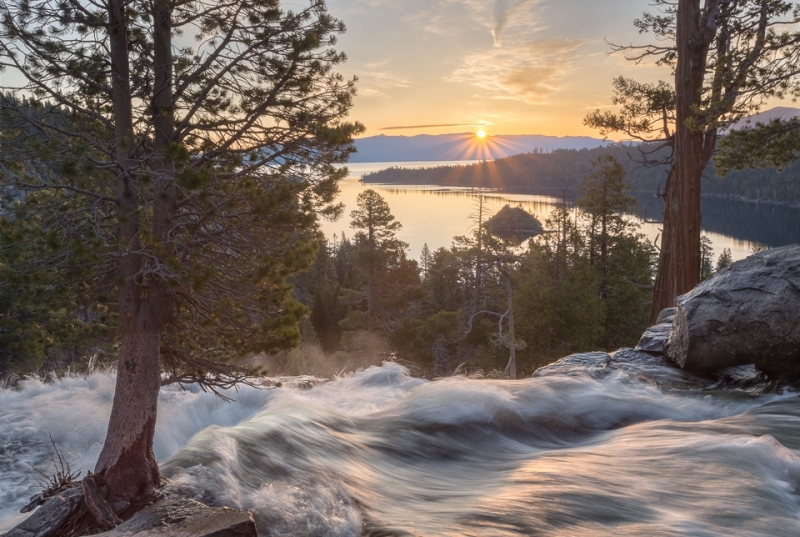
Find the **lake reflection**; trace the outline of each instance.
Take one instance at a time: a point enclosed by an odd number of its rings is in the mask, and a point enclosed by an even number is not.
[[[454,236],[468,234],[472,229],[477,197],[473,189],[445,187],[430,185],[363,185],[356,177],[342,181],[339,200],[345,204],[343,216],[338,222],[322,222],[322,229],[329,240],[344,233],[350,238],[354,231],[349,227],[350,213],[355,207],[357,194],[371,187],[385,198],[396,218],[404,226],[397,236],[410,245],[409,257],[418,258],[424,243],[432,250],[450,246]],[[734,261],[747,257],[755,243],[761,243],[773,247],[800,242],[800,210],[786,207],[715,199],[704,199],[702,204],[703,216],[703,233],[711,239],[716,257],[726,248],[730,248]],[[487,199],[486,209],[489,217],[506,204],[522,207],[544,222],[559,201],[557,197],[504,192],[483,192]],[[663,210],[663,201],[648,195],[639,195],[640,209],[635,216],[641,224],[641,230],[652,242],[661,232],[661,225],[650,221],[658,219]],[[377,170],[390,166],[385,163],[370,165]]]

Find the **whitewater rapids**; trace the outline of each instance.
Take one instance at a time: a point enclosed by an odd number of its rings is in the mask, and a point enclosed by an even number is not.
[[[516,381],[471,380],[459,378],[431,381],[412,378],[404,367],[389,363],[308,390],[243,388],[227,394],[236,400],[229,404],[196,388],[162,390],[154,450],[173,493],[253,512],[261,536],[684,536],[800,536],[800,400],[794,392],[760,395],[740,389],[715,387],[652,360],[633,360],[615,370],[584,362],[546,371],[542,376]],[[0,534],[21,520],[18,511],[37,489],[33,467],[49,468],[49,433],[75,469],[91,470],[101,448],[114,390],[113,374],[98,373],[46,383],[26,379],[18,389],[0,391]]]

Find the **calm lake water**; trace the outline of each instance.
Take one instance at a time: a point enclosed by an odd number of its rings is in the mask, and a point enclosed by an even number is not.
[[[322,230],[329,239],[340,238],[343,232],[350,238],[355,231],[350,227],[350,212],[355,208],[357,195],[369,187],[381,194],[390,206],[392,213],[403,226],[397,236],[409,244],[409,257],[418,258],[424,243],[432,250],[450,246],[454,236],[468,234],[472,228],[477,196],[473,189],[445,187],[434,185],[399,185],[361,184],[360,179],[363,174],[388,168],[393,166],[411,168],[470,164],[470,161],[450,162],[361,163],[348,165],[349,178],[341,183],[340,201],[346,205],[343,215],[337,222],[322,222]],[[773,247],[800,242],[800,209],[779,206],[715,199],[703,199],[703,233],[711,239],[715,256],[719,255],[724,248],[730,248],[734,261],[748,256],[752,247],[758,243]],[[506,204],[522,207],[544,222],[560,200],[551,196],[501,192],[485,192],[489,217]],[[640,210],[634,217],[641,223],[641,232],[654,241],[661,232],[660,224],[649,222],[661,215],[664,202],[649,195],[639,195]]]

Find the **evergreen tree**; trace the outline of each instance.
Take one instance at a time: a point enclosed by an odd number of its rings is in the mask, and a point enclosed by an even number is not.
[[[729,248],[724,248],[717,261],[716,266],[716,273],[727,267],[732,263],[732,256],[731,252]]]
[[[646,313],[641,305],[649,305],[651,297],[642,287],[646,287],[652,283],[651,261],[652,249],[644,237],[635,233],[636,226],[624,217],[623,213],[632,211],[637,201],[628,194],[631,188],[624,169],[613,156],[603,156],[594,163],[594,172],[584,180],[577,203],[586,225],[586,233],[589,264],[597,275],[599,284],[598,293],[605,309],[603,335],[600,342],[603,347],[609,349],[631,344],[631,340],[639,335],[647,325]]]
[[[704,234],[701,239],[701,271],[700,280],[704,281],[711,277],[714,273],[713,256],[713,250],[711,240]]]
[[[420,263],[421,273],[423,280],[426,280],[428,277],[432,260],[432,255],[428,246],[426,242],[423,246],[420,257]]]
[[[450,250],[442,247],[431,254],[427,276],[422,284],[427,295],[424,302],[425,312],[430,316],[441,311],[456,311],[466,306],[468,301],[470,281],[464,279],[463,266],[458,256]]]
[[[355,86],[333,71],[346,58],[331,48],[345,27],[326,12],[324,2],[315,0],[297,11],[283,11],[276,0],[195,1],[191,2],[116,0],[100,3],[63,2],[54,0],[10,0],[0,4],[0,55],[3,65],[22,80],[16,96],[29,95],[41,102],[35,110],[9,98],[0,103],[9,127],[3,145],[3,186],[26,192],[21,223],[32,222],[52,248],[26,265],[28,270],[55,277],[49,285],[73,287],[78,298],[86,287],[91,290],[93,312],[106,300],[118,323],[119,349],[115,397],[105,441],[92,478],[106,481],[110,500],[140,505],[161,483],[152,448],[159,388],[163,384],[197,382],[212,391],[245,379],[244,372],[225,364],[244,353],[273,350],[292,345],[299,339],[298,321],[306,311],[294,298],[285,278],[311,265],[315,248],[317,214],[334,216],[340,208],[332,203],[344,171],[334,168],[353,152],[352,139],[363,127],[344,121],[354,96]],[[58,155],[59,169],[42,165],[48,155]],[[28,233],[21,233],[15,247],[24,248]],[[13,242],[14,230],[9,228],[4,240]]]
[[[356,263],[356,271],[360,274],[363,284],[362,293],[355,296],[363,296],[366,307],[362,310],[367,330],[372,331],[377,328],[387,330],[397,323],[401,311],[412,301],[420,298],[421,294],[418,264],[406,257],[407,244],[396,237],[396,232],[401,228],[401,224],[395,220],[386,201],[374,190],[368,189],[357,196],[357,208],[351,212],[351,227],[357,230],[354,240],[354,252]],[[357,328],[360,322],[358,312],[351,312],[350,320],[346,324],[347,328]]]
[[[564,201],[545,222],[545,226],[550,232],[531,242],[527,254],[523,257],[520,269],[515,278],[517,286],[516,299],[520,336],[529,344],[523,354],[522,367],[529,371],[571,353],[596,349],[603,334],[604,310],[597,290],[599,286],[598,276],[591,266],[585,248],[585,237],[577,227],[572,211]]]
[[[795,3],[782,0],[758,0],[738,2],[726,0],[655,0],[653,4],[661,9],[657,14],[647,13],[633,24],[642,32],[653,33],[655,43],[642,46],[615,46],[613,50],[629,52],[627,59],[634,61],[653,60],[672,69],[674,84],[646,85],[618,77],[614,103],[622,106],[618,112],[595,112],[587,116],[585,123],[599,129],[601,133],[620,132],[639,140],[655,141],[671,149],[669,175],[665,194],[664,224],[650,320],[654,322],[662,309],[674,306],[677,297],[695,287],[699,281],[701,269],[701,177],[715,150],[718,137],[725,128],[760,107],[769,98],[788,95],[800,85],[798,63],[800,52],[800,34],[794,26],[800,21],[800,11]],[[791,153],[793,147],[778,143],[778,153]]]
[[[340,300],[340,287],[335,260],[332,256],[332,249],[327,240],[320,238],[315,263],[308,271],[297,276],[294,280],[297,292],[302,302],[311,309],[310,320],[317,338],[325,351],[332,352],[338,349],[341,333],[339,323],[345,316],[344,308]]]

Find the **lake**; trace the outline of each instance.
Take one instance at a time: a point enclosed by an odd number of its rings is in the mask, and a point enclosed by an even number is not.
[[[355,207],[358,194],[370,188],[378,192],[388,203],[394,216],[404,226],[397,236],[409,244],[409,256],[418,259],[424,243],[432,250],[450,246],[454,236],[468,234],[472,230],[477,194],[473,189],[446,187],[435,185],[401,185],[361,184],[360,179],[363,174],[393,167],[413,168],[471,164],[472,160],[453,162],[406,162],[360,163],[348,165],[349,177],[340,183],[341,194],[338,199],[346,205],[343,215],[337,222],[322,222],[322,229],[328,239],[340,238],[343,233],[352,238],[354,231],[350,226],[350,213]],[[703,219],[703,234],[710,238],[716,257],[726,248],[730,248],[734,261],[748,256],[753,246],[759,243],[772,247],[800,242],[800,209],[788,207],[719,199],[704,198],[702,203]],[[489,217],[507,204],[522,207],[544,222],[560,200],[551,196],[504,192],[484,192]],[[637,195],[640,206],[638,213],[632,216],[641,224],[641,231],[653,242],[661,232],[661,225],[653,222],[663,211],[663,202],[651,195]]]

